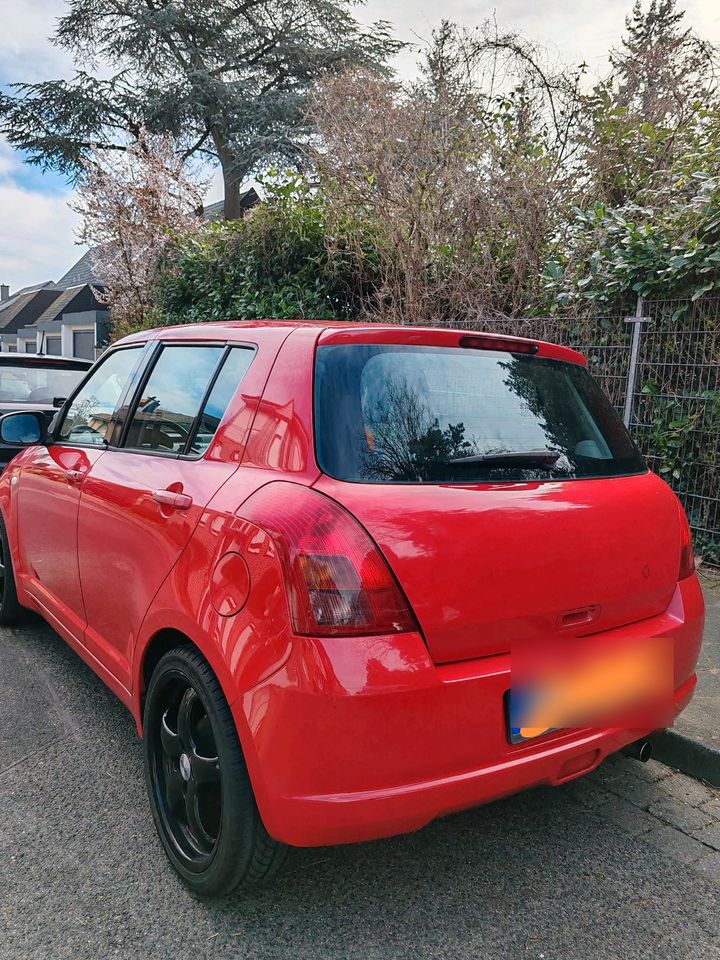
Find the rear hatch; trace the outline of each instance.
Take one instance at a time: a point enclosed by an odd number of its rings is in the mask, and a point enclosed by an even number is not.
[[[316,447],[323,476],[316,486],[345,506],[363,524],[387,558],[416,615],[434,661],[447,662],[506,652],[514,641],[551,637],[558,629],[571,636],[592,633],[655,616],[666,610],[676,586],[679,558],[679,517],[674,494],[648,470],[612,407],[581,365],[542,355],[471,347],[352,342],[318,347],[315,404]]]

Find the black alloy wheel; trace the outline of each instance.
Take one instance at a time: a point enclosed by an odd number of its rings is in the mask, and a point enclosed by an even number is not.
[[[144,710],[144,737],[146,786],[157,830],[171,864],[191,889],[204,895],[228,895],[239,887],[265,884],[277,873],[285,858],[287,847],[268,836],[259,814],[232,714],[215,674],[196,648],[185,644],[166,653],[156,666],[149,681]]]
[[[166,708],[159,719],[159,736],[154,738],[153,753],[154,776],[158,805],[166,832],[180,856],[186,861],[189,869],[202,869],[212,857],[220,831],[222,805],[222,775],[214,735],[207,712],[197,691],[183,679],[179,679],[166,690]]]

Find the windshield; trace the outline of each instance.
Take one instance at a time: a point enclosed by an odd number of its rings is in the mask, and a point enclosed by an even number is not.
[[[647,467],[611,404],[584,368],[568,362],[502,352],[436,347],[358,344],[321,346],[317,352],[315,388],[315,424],[317,453],[321,470],[338,479],[368,482],[439,482],[520,481],[606,477],[645,472]]]
[[[87,372],[85,369],[59,369],[55,367],[1,365],[0,370],[0,403],[23,403],[52,405],[55,398],[67,398],[73,391]]]

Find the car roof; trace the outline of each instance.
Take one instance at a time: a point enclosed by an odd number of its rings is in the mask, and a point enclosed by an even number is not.
[[[346,321],[302,319],[253,319],[245,320],[211,321],[198,323],[170,325],[154,328],[129,335],[118,342],[123,344],[154,339],[171,339],[180,333],[199,332],[198,338],[216,339],[247,330],[258,331],[283,329],[287,330],[300,327],[315,327],[319,332],[328,327],[356,327],[361,325],[354,322]]]
[[[57,368],[62,369],[77,369],[84,370],[88,369],[93,365],[94,361],[82,358],[51,355],[2,352],[0,356],[0,366]]]
[[[194,340],[275,339],[278,334],[285,335],[296,328],[315,329],[317,338],[323,343],[369,342],[440,345],[447,346],[458,345],[460,338],[483,338],[518,343],[538,344],[539,355],[586,365],[586,357],[571,348],[533,338],[513,336],[486,331],[465,330],[448,326],[424,326],[333,320],[289,319],[254,319],[217,321],[166,326],[130,335],[117,343],[124,344],[143,342],[150,340]]]

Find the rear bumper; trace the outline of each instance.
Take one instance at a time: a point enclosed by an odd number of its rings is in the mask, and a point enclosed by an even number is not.
[[[538,784],[560,784],[592,770],[609,754],[650,733],[652,729],[591,729],[558,733],[513,746],[508,743],[503,698],[510,685],[509,654],[441,666],[432,664],[419,634],[328,640],[296,638],[290,658],[278,672],[236,700],[232,707],[242,740],[261,815],[271,836],[290,844],[308,846],[360,841],[416,830],[440,815],[478,805]],[[672,637],[675,653],[675,712],[682,710],[692,697],[704,620],[703,598],[696,576],[680,583],[665,614],[625,629],[625,635]]]

